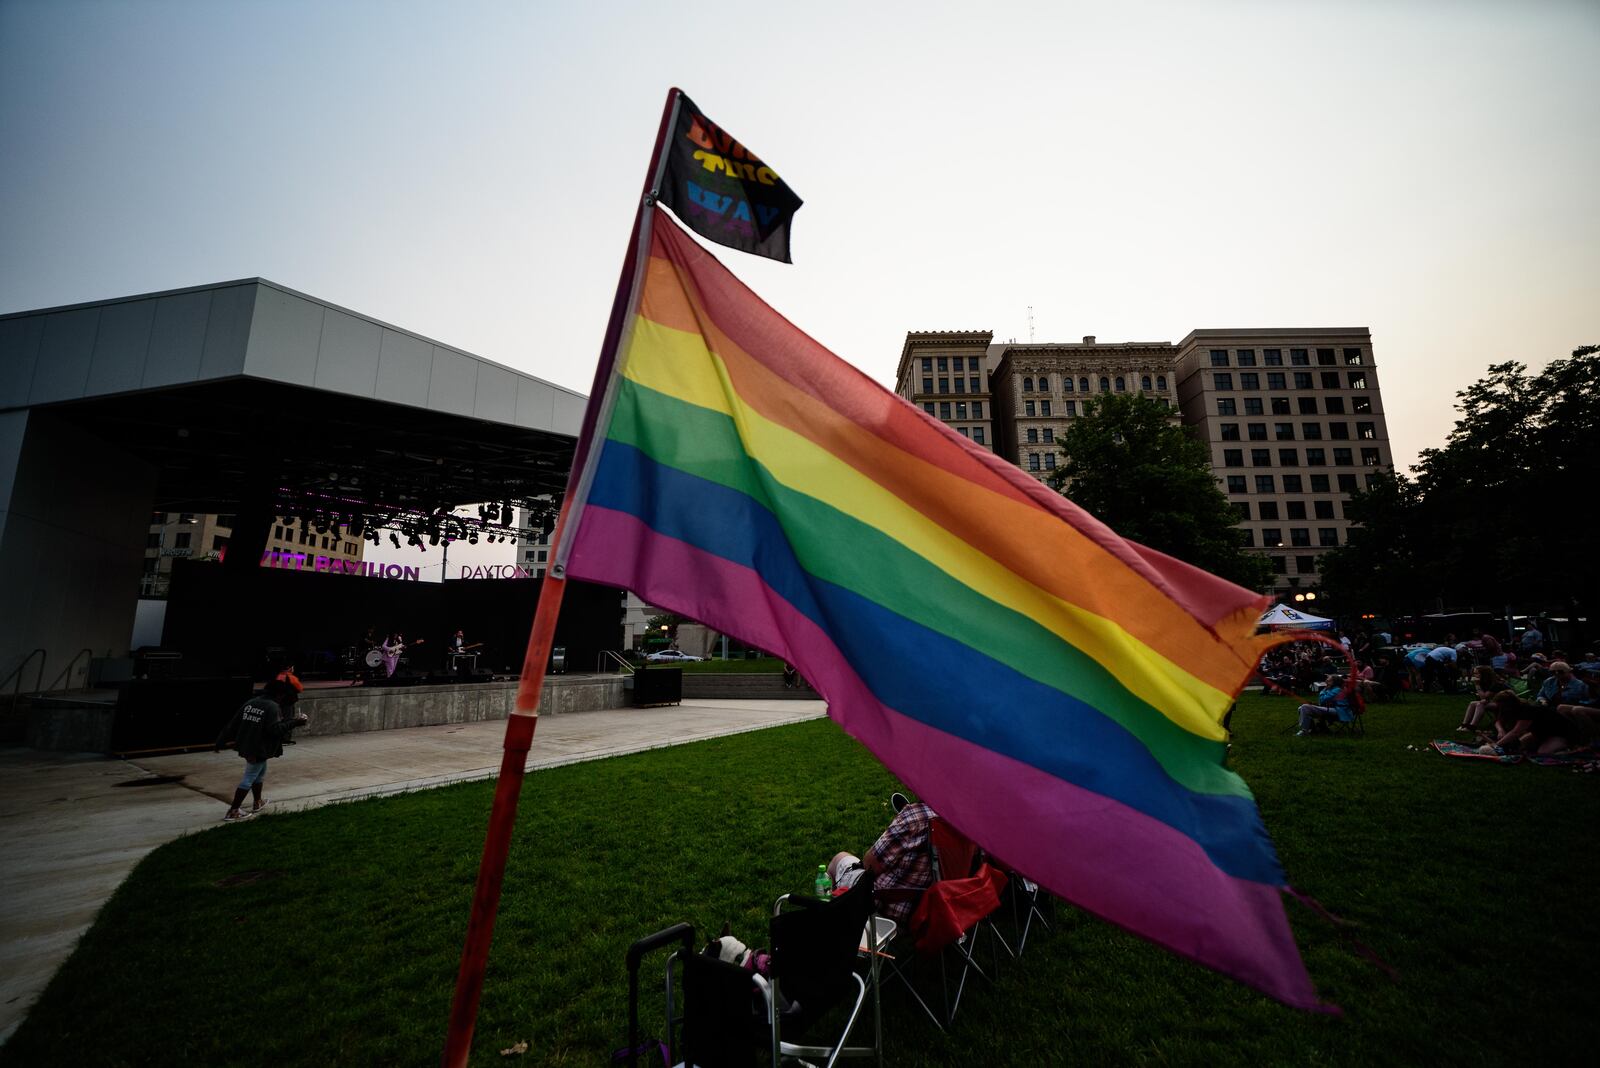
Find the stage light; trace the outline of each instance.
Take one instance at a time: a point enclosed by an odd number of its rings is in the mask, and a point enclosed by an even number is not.
[[[1296,593],[1294,596],[1294,600],[1297,602],[1302,602],[1306,599],[1306,595],[1301,593]]]
[[[1317,596],[1316,592],[1308,592],[1305,596],[1306,601],[1312,601],[1316,600]]]
[[[390,538],[395,548],[400,547],[400,541],[397,534],[391,530],[390,534]]]

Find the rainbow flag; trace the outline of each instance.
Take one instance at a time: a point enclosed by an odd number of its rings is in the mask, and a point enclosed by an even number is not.
[[[637,300],[609,386],[595,396],[580,478],[556,557],[567,577],[612,584],[788,659],[828,702],[828,714],[951,823],[1009,866],[1089,912],[1298,1007],[1320,1006],[1283,912],[1285,878],[1248,787],[1224,766],[1223,715],[1253,669],[1261,646],[1252,633],[1266,599],[1171,558],[1126,541],[1069,501],[879,386],[776,314],[657,208]]]

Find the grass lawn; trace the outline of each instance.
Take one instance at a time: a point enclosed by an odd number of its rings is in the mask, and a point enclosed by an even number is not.
[[[1395,983],[1359,958],[1329,925],[1291,906],[1301,947],[1324,996],[1345,1008],[1342,1020],[1292,1011],[1063,905],[1020,963],[1003,966],[996,984],[971,988],[953,1033],[942,1037],[886,988],[889,1065],[1104,1063],[1583,1063],[1597,984],[1591,951],[1600,932],[1591,897],[1600,880],[1600,777],[1561,770],[1452,760],[1411,749],[1455,726],[1461,700],[1432,697],[1372,707],[1366,739],[1295,738],[1280,730],[1293,714],[1289,699],[1246,697],[1235,716],[1234,765],[1253,786],[1293,882],[1360,927],[1360,937],[1401,973]],[[436,1064],[493,785],[484,782],[264,819],[188,837],[152,853],[119,891],[1,1055],[0,1063],[114,1065]],[[635,938],[681,919],[761,941],[773,897],[802,887],[835,846],[866,847],[889,816],[882,800],[896,784],[874,759],[826,720],[534,774],[526,783],[477,1035],[478,1064],[602,1065],[626,1033],[625,947]],[[497,1051],[525,1038],[528,1056],[502,1061]]]

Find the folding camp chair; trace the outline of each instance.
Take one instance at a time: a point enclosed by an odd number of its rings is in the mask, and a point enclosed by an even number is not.
[[[772,957],[770,982],[757,978],[765,996],[773,1066],[787,1058],[825,1058],[824,1068],[831,1068],[840,1057],[874,1057],[882,1063],[882,1026],[879,987],[878,923],[873,922],[873,880],[862,878],[844,894],[825,900],[788,895],[778,898],[770,923]],[[847,1046],[869,992],[873,998],[874,1031],[871,1046]],[[832,1011],[847,1005],[845,1024],[831,1043],[815,1044],[800,1041],[821,1031]]]
[[[929,1007],[909,975],[910,961],[897,961],[890,965],[890,973],[901,980],[932,1021],[942,1029],[953,1022],[970,972],[989,978],[974,956],[980,933],[987,928],[998,943],[1012,953],[989,920],[1000,904],[1000,895],[1007,885],[1006,875],[981,859],[976,846],[939,817],[934,817],[930,824],[929,847],[932,852],[934,881],[928,888],[915,892],[918,901],[908,924],[907,937],[919,958],[938,958],[944,1012],[942,1016]],[[957,963],[953,994],[950,973],[952,956]]]
[[[1350,693],[1348,702],[1352,716],[1347,720],[1334,717],[1328,722],[1329,733],[1346,735],[1353,737],[1365,737],[1364,718],[1366,710],[1365,702],[1357,688]]]

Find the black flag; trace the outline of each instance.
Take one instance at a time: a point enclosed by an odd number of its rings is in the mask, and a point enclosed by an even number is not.
[[[677,120],[665,148],[666,166],[658,198],[686,224],[706,239],[740,250],[790,263],[790,222],[803,201],[762,160],[709,119],[681,92]]]

